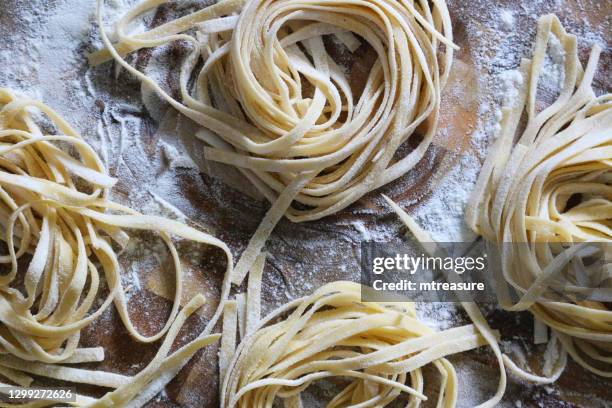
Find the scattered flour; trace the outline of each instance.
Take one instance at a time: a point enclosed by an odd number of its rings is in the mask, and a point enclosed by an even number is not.
[[[427,200],[419,204],[413,214],[421,226],[432,234],[433,238],[440,242],[471,242],[477,237],[469,228],[464,220],[464,211],[477,178],[481,164],[474,154],[465,154],[458,161],[457,165],[446,176],[439,185],[434,188],[435,193]]]
[[[518,70],[508,70],[500,74],[499,77],[501,83],[500,88],[502,95],[502,107],[511,107],[515,105],[519,95],[519,91],[520,87],[523,83],[523,77]],[[497,118],[500,118],[498,114]]]
[[[457,326],[458,324],[457,314],[460,308],[457,304],[451,303],[429,302],[424,302],[417,305],[417,316],[420,321],[429,326],[437,330],[445,330]]]
[[[372,237],[366,226],[363,221],[359,220],[357,220],[352,222],[352,225],[355,229],[360,235],[362,240],[365,241],[371,241]]]
[[[552,33],[550,33],[548,41],[549,41],[546,56],[540,78],[540,84],[545,90],[556,94],[560,89],[565,79],[565,72],[564,68],[565,60],[565,51],[559,39]]]
[[[67,118],[99,152],[108,169],[122,180],[113,198],[148,214],[158,214],[179,220],[194,219],[204,224],[208,219],[193,198],[188,198],[180,183],[181,177],[190,177],[199,191],[221,196],[215,187],[203,186],[189,147],[176,140],[176,121],[166,115],[166,106],[148,89],[133,84],[124,89],[126,75],[117,70],[121,84],[108,74],[114,72],[108,67],[92,71],[86,64],[84,54],[100,46],[94,21],[95,3],[78,0],[3,0],[0,15],[0,64],[2,68],[0,85],[22,90],[33,97],[42,99]],[[464,61],[473,61],[483,87],[478,103],[477,122],[471,138],[472,149],[464,153],[426,199],[413,205],[412,212],[420,223],[439,241],[471,241],[476,237],[463,222],[463,212],[481,165],[482,159],[499,128],[500,107],[512,103],[522,79],[516,70],[522,57],[530,56],[536,19],[541,14],[564,9],[564,0],[540,0],[505,3],[504,7],[482,0],[471,2],[448,0],[451,13],[465,23]],[[350,251],[354,242],[366,239],[384,241],[397,235],[397,220],[393,219],[386,223],[378,222],[376,211],[371,208],[356,209],[356,214],[368,221],[342,220],[290,226],[309,233],[307,240],[285,242],[282,232],[273,234],[270,250],[275,256],[272,273],[266,273],[264,310],[269,310],[291,298],[311,292],[321,281],[355,275],[357,260]],[[165,261],[164,249],[134,237],[124,254],[128,261],[122,279],[130,297],[146,288],[146,272]],[[583,17],[563,20],[569,32],[577,34],[580,49],[597,43],[606,49],[609,23],[593,26]],[[458,365],[461,382],[460,406],[473,406],[491,392],[480,392],[483,382],[480,367]],[[419,317],[433,327],[444,329],[458,324],[458,308],[452,304],[418,304]],[[563,81],[564,54],[559,42],[552,38],[541,81],[557,89]],[[155,51],[145,71],[158,79],[164,78],[164,54],[162,49]],[[106,2],[108,19],[114,19],[136,0],[110,0]],[[293,260],[294,253],[302,253],[305,247],[313,253],[330,255],[312,260]],[[298,279],[288,279],[283,275],[285,265],[290,265]],[[191,261],[203,262],[196,247],[188,255]],[[521,408],[523,404],[510,394],[511,405]],[[222,232],[233,241],[237,239],[228,232]],[[101,320],[108,320],[110,315],[106,313]]]
[[[515,24],[515,19],[513,11],[506,9],[502,9],[499,13],[499,17],[501,25],[503,29],[508,31],[513,29]]]
[[[179,152],[177,148],[171,144],[164,141],[160,141],[162,152],[164,157],[167,161],[168,166],[172,169],[176,169],[181,168],[189,169],[198,170],[198,167],[189,155]]]

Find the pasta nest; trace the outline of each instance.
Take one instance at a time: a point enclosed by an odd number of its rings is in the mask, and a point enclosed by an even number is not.
[[[457,378],[453,365],[444,357],[488,344],[477,328],[469,325],[438,332],[417,320],[414,303],[398,303],[386,304],[362,301],[360,284],[338,281],[323,286],[309,296],[293,301],[278,309],[262,320],[251,334],[242,341],[229,365],[222,390],[222,407],[269,407],[278,399],[284,399],[285,406],[302,407],[300,394],[318,380],[332,381],[340,386],[342,379],[349,380],[328,403],[326,407],[363,406],[391,406],[401,398],[402,393],[407,394],[413,407],[425,400],[422,367],[432,364],[440,378],[437,407],[455,407],[458,387]]]
[[[499,293],[500,301],[507,310],[530,310],[538,320],[551,328],[569,354],[580,364],[599,375],[610,377],[610,354],[612,350],[612,311],[609,306],[612,281],[610,258],[612,239],[612,94],[596,95],[591,86],[601,49],[596,46],[592,51],[587,66],[583,69],[578,59],[575,36],[567,34],[556,16],[548,15],[540,19],[533,60],[523,60],[520,70],[523,79],[516,105],[504,108],[499,138],[484,165],[467,213],[467,219],[472,228],[498,247],[504,280],[517,291],[520,300],[513,302],[503,289]],[[557,99],[551,104],[538,111],[538,86],[548,44],[552,35],[560,40],[565,57],[564,81]],[[526,111],[527,123],[521,128],[521,117]],[[518,142],[512,144],[518,132]]]
[[[423,157],[437,128],[441,90],[446,82],[451,68],[453,49],[451,23],[445,1],[415,2],[388,0],[362,1],[311,0],[307,1],[270,0],[266,1],[226,0],[142,33],[130,33],[128,28],[141,14],[165,1],[143,1],[117,22],[116,42],[105,41],[106,48],[90,56],[90,64],[97,65],[112,57],[181,112],[208,130],[196,135],[206,142],[205,155],[207,159],[236,166],[271,203],[285,192],[287,205],[281,212],[295,222],[317,219],[341,210],[372,190],[403,175]],[[175,40],[186,41],[193,49],[180,68],[180,101],[175,99],[156,82],[127,64],[122,56],[141,48],[158,46]],[[335,38],[352,58],[369,48],[373,62],[363,81],[363,90],[356,89],[349,73],[330,53],[326,43]],[[407,141],[412,145],[399,158],[396,153]]]
[[[146,216],[108,199],[109,190],[117,181],[107,174],[98,155],[62,117],[41,102],[28,99],[0,87],[0,236],[6,247],[6,254],[0,257],[5,270],[0,280],[0,373],[19,385],[28,386],[33,381],[25,372],[62,380],[121,389],[120,396],[111,396],[116,401],[128,402],[153,379],[182,364],[200,348],[217,340],[219,336],[208,336],[220,314],[223,302],[229,291],[232,257],[226,245],[213,237],[181,223],[155,216]],[[141,335],[131,322],[121,281],[121,267],[118,254],[126,245],[129,237],[124,229],[145,230],[158,234],[167,246],[171,255],[176,287],[173,306],[167,321],[156,334],[149,336]],[[221,305],[202,335],[183,350],[172,355],[172,361],[165,361],[170,347],[188,315],[204,303],[203,295],[195,296],[183,310],[179,312],[183,283],[181,264],[172,237],[178,237],[218,247],[226,254],[228,263],[221,296]],[[164,344],[150,366],[134,378],[119,374],[61,366],[57,363],[76,363],[101,361],[104,357],[103,348],[79,348],[81,329],[94,322],[111,304],[115,306],[124,325],[134,339],[141,342],[154,342],[167,334]],[[87,396],[78,396],[78,405],[86,405],[95,401]],[[107,289],[101,290],[103,280]]]

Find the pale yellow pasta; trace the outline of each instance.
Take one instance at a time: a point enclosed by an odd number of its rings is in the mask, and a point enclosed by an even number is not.
[[[259,322],[255,331],[247,336],[238,347],[223,382],[221,407],[263,408],[272,407],[275,401],[283,400],[286,407],[302,407],[301,393],[316,381],[329,381],[333,377],[345,378],[351,381],[328,402],[328,407],[362,406],[391,407],[403,393],[409,395],[409,407],[417,407],[427,399],[422,368],[430,364],[438,371],[440,383],[436,403],[437,407],[452,407],[456,406],[459,383],[454,367],[445,357],[482,346],[487,343],[473,324],[437,332],[417,320],[413,302],[383,304],[361,301],[361,286],[352,282],[337,281],[323,286],[310,295],[293,301],[281,307]]]
[[[117,22],[112,45],[102,25],[101,8],[99,17],[105,48],[91,55],[90,64],[96,65],[112,58],[187,117],[211,131],[195,134],[206,142],[205,154],[208,159],[236,166],[261,193],[273,204],[236,266],[233,281],[241,283],[277,222],[284,216],[295,222],[318,219],[343,209],[367,193],[403,175],[423,157],[437,128],[441,90],[449,76],[454,48],[450,18],[444,1],[382,0],[226,0],[142,33],[130,34],[127,27],[144,12],[167,2],[159,0],[144,0]],[[175,99],[150,78],[129,65],[123,57],[128,53],[142,48],[158,46],[176,40],[186,41],[193,49],[180,68],[180,101]],[[376,57],[365,81],[362,94],[355,94],[344,71],[328,53],[323,40],[332,34],[350,50],[358,48],[362,41],[368,43]],[[405,157],[394,157],[400,146],[412,139],[418,126],[422,137]]]
[[[503,275],[523,297],[515,304],[511,303],[502,289],[498,291],[500,304],[509,311],[529,310],[552,330],[543,367],[543,375],[536,375],[521,368],[502,352],[489,325],[475,303],[461,302],[464,308],[496,356],[501,373],[496,396],[480,406],[494,406],[501,400],[506,388],[506,369],[518,377],[539,384],[552,383],[560,377],[566,366],[568,353],[581,365],[598,375],[611,377],[609,370],[612,334],[612,313],[604,303],[589,301],[567,303],[551,301],[534,302],[533,292],[545,292],[544,278],[565,269],[549,255],[535,250],[532,254],[524,249],[543,247],[528,245],[537,242],[539,246],[549,241],[554,249],[557,243],[603,242],[609,244],[611,240],[612,192],[609,186],[612,162],[612,98],[610,94],[596,97],[591,85],[600,50],[595,45],[585,71],[578,61],[575,37],[567,34],[554,15],[540,17],[533,61],[523,60],[520,70],[523,76],[523,86],[513,106],[503,108],[499,138],[488,154],[466,212],[467,222],[472,228],[501,249]],[[565,81],[558,99],[549,107],[536,114],[536,97],[538,82],[551,33],[560,40],[565,52]],[[433,255],[439,250],[433,238],[393,201],[385,197],[388,203],[429,253]],[[513,142],[524,110],[528,111],[528,121],[515,146]],[[566,210],[569,197],[582,192],[582,202]],[[610,288],[609,264],[604,264],[603,284]],[[507,243],[521,243],[515,246]]]
[[[224,243],[209,235],[177,222],[160,217],[143,215],[108,199],[109,188],[117,181],[107,174],[97,154],[66,121],[44,104],[21,96],[9,90],[0,88],[0,237],[7,246],[7,254],[0,256],[0,263],[6,265],[8,272],[0,276],[0,374],[20,386],[31,386],[33,379],[28,374],[116,389],[99,400],[80,395],[73,406],[130,406],[161,377],[176,373],[197,350],[217,340],[219,336],[209,334],[218,318],[229,290],[232,256]],[[139,333],[130,320],[120,276],[121,269],[117,253],[130,239],[123,229],[147,230],[158,234],[166,244],[173,260],[176,288],[172,311],[164,326],[155,335],[145,336]],[[180,311],[183,281],[180,261],[171,235],[220,248],[227,255],[227,271],[221,297],[221,305],[204,331],[198,338],[169,356],[169,351],[186,318],[204,303],[204,297],[198,294]],[[104,360],[104,350],[100,348],[79,348],[81,329],[94,322],[113,302],[129,333],[138,342],[152,342],[164,337],[163,344],[153,361],[140,373],[133,377],[108,372],[76,368],[63,365]],[[100,273],[104,277],[108,290],[104,298],[100,298]],[[52,401],[39,401],[36,406],[52,405]],[[50,124],[55,128],[50,135],[46,130]]]
[[[505,309],[513,311],[530,310],[540,324],[548,326],[552,332],[551,341],[559,340],[563,347],[559,359],[564,367],[567,352],[580,365],[601,376],[612,377],[612,311],[608,304],[596,300],[580,300],[573,291],[580,289],[580,282],[574,282],[576,263],[563,262],[582,248],[582,243],[597,242],[604,243],[603,251],[609,252],[612,237],[612,94],[596,96],[591,85],[597,66],[600,50],[599,45],[593,48],[587,66],[583,69],[579,61],[575,36],[567,34],[556,16],[546,15],[539,20],[538,31],[532,60],[523,60],[520,69],[524,82],[515,105],[504,108],[500,133],[485,162],[466,214],[467,223],[478,233],[501,248],[501,261],[505,280],[516,290],[521,298],[515,304],[500,290],[500,302]],[[544,109],[537,111],[539,77],[542,73],[550,36],[555,36],[563,47],[565,57],[564,82],[556,100]],[[612,282],[608,255],[596,285],[610,298]],[[562,276],[576,286],[566,285],[563,299],[548,290],[554,276]],[[523,373],[526,378],[539,382],[552,382],[560,375],[563,369],[545,373],[544,377]],[[521,116],[526,114],[527,120],[524,129],[519,129]],[[546,331],[538,329],[538,337],[546,339]],[[558,243],[574,243],[569,248]]]

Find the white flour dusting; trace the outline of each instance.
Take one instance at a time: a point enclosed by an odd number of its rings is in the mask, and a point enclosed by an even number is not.
[[[518,70],[510,70],[502,72],[499,76],[499,79],[501,83],[500,88],[502,95],[502,100],[501,107],[513,107],[516,103],[516,101],[519,95],[519,89],[523,82],[523,78],[521,74]]]
[[[548,92],[557,93],[561,88],[565,78],[565,72],[564,68],[565,60],[565,51],[559,39],[551,32],[549,35],[547,52],[540,78],[540,82],[543,88],[547,90]]]
[[[215,185],[204,185],[198,169],[198,150],[177,136],[177,119],[156,96],[121,72],[116,82],[110,65],[94,70],[88,69],[84,55],[100,45],[94,20],[95,2],[78,0],[3,0],[0,13],[0,85],[22,90],[33,97],[42,99],[68,119],[99,152],[110,173],[122,179],[112,197],[145,213],[162,215],[183,221],[191,218],[214,233],[216,214],[202,213],[202,194],[207,194],[206,200],[223,203],[228,190]],[[510,106],[516,99],[516,88],[522,81],[516,70],[522,57],[530,57],[537,16],[558,10],[568,31],[577,35],[579,48],[584,49],[596,43],[607,48],[605,32],[611,32],[609,23],[591,23],[586,13],[605,14],[604,2],[545,0],[502,2],[450,0],[449,7],[452,17],[462,23],[455,26],[462,49],[458,56],[473,69],[480,86],[475,123],[469,134],[471,146],[458,154],[455,165],[424,201],[411,203],[410,213],[439,241],[471,241],[476,237],[463,222],[463,212],[489,145],[499,130],[500,106]],[[362,207],[353,210],[358,219],[338,220],[332,217],[321,222],[294,226],[282,222],[267,248],[271,255],[264,284],[264,310],[269,310],[291,298],[310,292],[323,281],[354,275],[358,261],[353,251],[356,244],[363,240],[386,241],[398,235],[399,223],[394,217],[381,222],[376,208]],[[129,288],[128,297],[146,289],[147,272],[167,260],[165,249],[134,237],[125,254],[129,261],[121,281]],[[491,381],[483,381],[482,364],[467,361],[457,366],[461,380],[460,406],[472,406],[489,395],[497,374],[491,370]],[[541,80],[543,88],[557,92],[564,79],[564,53],[552,37]],[[459,311],[455,304],[418,304],[419,317],[433,327],[443,329],[457,325]],[[222,230],[223,240],[245,241],[267,207],[258,202],[236,214],[254,213],[249,222],[253,224],[238,233]],[[145,71],[159,80],[166,77],[167,56],[162,49],[155,51]],[[110,0],[106,6],[110,20],[121,14],[133,1]],[[206,258],[195,245],[189,247],[189,263],[204,264]],[[510,394],[502,406],[532,406]],[[299,240],[292,240],[284,231],[295,228],[304,233]],[[310,259],[292,259],[303,252],[327,256]],[[511,338],[503,347],[520,355]],[[575,17],[566,17],[570,6],[574,7]],[[187,193],[185,179],[195,192]],[[194,400],[186,406],[202,406]],[[160,395],[161,402],[167,400],[167,395]],[[108,322],[108,313],[100,321]]]
[[[501,27],[505,30],[508,31],[513,29],[515,24],[515,19],[514,14],[512,10],[505,9],[501,9],[499,13],[499,18],[501,23]]]
[[[478,175],[480,163],[477,157],[473,154],[464,154],[460,159],[457,164],[440,184],[436,186],[435,194],[417,207],[413,214],[420,225],[431,233],[433,239],[439,242],[471,242],[477,237],[465,223],[464,218],[465,208]]]

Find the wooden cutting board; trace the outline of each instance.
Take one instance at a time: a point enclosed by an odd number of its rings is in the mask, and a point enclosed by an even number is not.
[[[471,139],[473,132],[483,125],[479,111],[484,95],[491,95],[494,87],[487,79],[490,75],[479,62],[483,49],[494,53],[502,40],[491,27],[497,24],[495,11],[505,7],[518,13],[513,32],[523,35],[528,58],[538,15],[555,11],[570,30],[586,26],[604,28],[599,30],[609,42],[611,3],[589,0],[543,1],[468,1],[452,0],[449,4],[456,42],[461,48],[456,57],[452,75],[443,95],[440,128],[427,155],[408,175],[368,195],[346,210],[319,221],[297,224],[282,220],[265,248],[269,253],[263,288],[264,307],[267,312],[292,298],[306,294],[324,283],[339,279],[359,279],[358,249],[365,230],[383,231],[391,239],[402,239],[405,231],[379,198],[381,193],[387,194],[409,211],[415,210],[435,192],[435,187],[453,167],[462,154],[476,154]],[[162,109],[163,114],[153,120],[146,111],[137,114],[144,125],[139,127],[141,146],[127,144],[121,152],[125,157],[137,155],[145,162],[160,152],[160,143],[167,137],[177,137],[203,171],[184,169],[176,172],[175,189],[182,197],[179,203],[188,202],[188,208],[181,208],[194,222],[228,243],[238,257],[269,206],[230,168],[201,163],[201,145],[191,137],[193,126],[172,111]],[[571,361],[566,372],[555,385],[539,387],[510,380],[503,405],[511,407],[594,407],[612,401],[612,383],[587,372]],[[88,367],[132,375],[141,370],[154,355],[159,344],[145,345],[133,341],[123,328],[115,311],[110,309],[98,322],[84,330],[82,346],[104,346],[108,359]],[[218,407],[217,348],[212,345],[197,355],[159,397],[149,403],[148,407]],[[188,280],[186,296],[202,291],[208,298],[207,304],[198,315],[190,320],[177,344],[183,344],[196,336],[216,308],[224,265],[223,255],[215,250],[180,244]],[[130,310],[136,327],[150,335],[160,328],[170,308],[169,298],[173,292],[170,269],[163,258],[138,270],[140,289],[132,288]],[[459,370],[461,406],[471,406],[494,392],[497,381],[496,365],[492,354],[485,348],[450,358]],[[76,124],[88,140],[97,140],[95,131],[83,125],[100,119],[100,110],[110,104],[138,100],[141,90],[139,84],[123,74],[115,81],[115,71],[108,65],[87,73],[94,89],[109,88],[104,91],[117,99],[116,103],[92,93],[82,105],[100,107],[82,112],[88,119]],[[543,349],[528,346],[532,337],[532,320],[529,314],[513,314],[492,310],[487,312],[492,327],[501,331],[502,337],[530,350],[528,360],[537,367]],[[119,165],[113,173],[121,178],[115,195],[128,201],[134,198],[134,186],[142,183],[155,185],[156,171],[142,172]],[[373,55],[364,47],[357,51],[351,66],[351,83],[355,88],[364,82]],[[19,15],[21,0],[1,0],[0,5],[0,26],[27,29],[30,21],[12,18],[1,9]],[[610,91],[610,48],[603,53],[597,85],[600,89]],[[164,6],[150,18],[152,25],[163,23],[171,13],[172,7]],[[142,51],[133,62],[143,70],[150,62],[151,52]],[[36,17],[45,20],[61,0],[55,0]],[[18,45],[5,42],[0,46],[1,53],[17,52]],[[327,399],[328,387],[313,387],[315,397]],[[76,59],[74,71],[78,76],[86,71],[85,61]],[[80,391],[100,396],[105,391],[95,387],[79,387]],[[460,313],[453,317],[458,324],[468,320]],[[78,6],[93,9],[89,1]],[[179,46],[171,52],[181,55]],[[581,49],[583,59],[588,53],[586,49]],[[173,197],[161,197],[174,203]],[[435,375],[426,375],[435,383]],[[53,97],[46,101],[53,106]],[[115,132],[111,138],[121,137]]]

